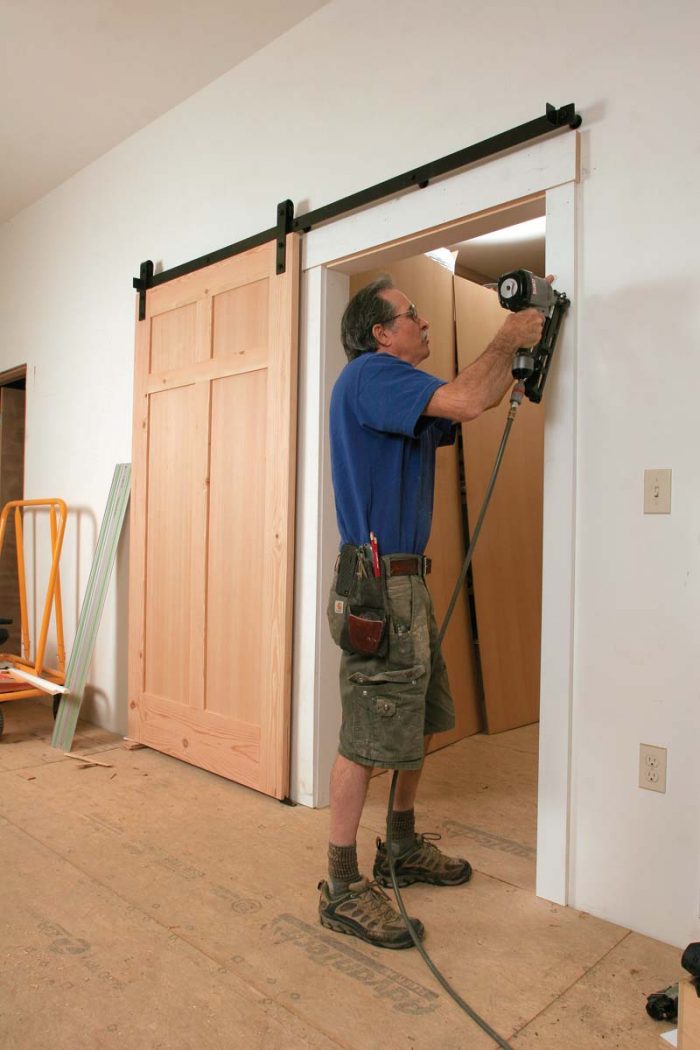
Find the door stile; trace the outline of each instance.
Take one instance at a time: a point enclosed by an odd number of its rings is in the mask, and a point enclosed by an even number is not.
[[[283,356],[280,366],[272,370],[270,406],[267,420],[270,448],[281,450],[270,466],[266,495],[266,519],[270,524],[269,549],[272,553],[264,568],[264,592],[268,597],[265,619],[269,627],[267,642],[268,659],[264,662],[268,675],[268,685],[264,692],[267,700],[263,714],[261,738],[261,770],[267,771],[265,785],[261,789],[279,798],[286,796],[289,789],[293,617],[294,517],[296,493],[296,459],[300,258],[300,236],[292,233],[287,236],[286,258],[287,274],[270,278],[270,346],[283,345],[291,339],[291,353]]]
[[[206,639],[207,617],[207,572],[208,548],[212,382],[205,377],[194,381],[194,401],[192,441],[196,464],[196,481],[192,495],[193,503],[191,548],[189,561],[191,605],[190,620],[189,703],[192,708],[202,711],[206,706]],[[203,362],[210,360],[212,352],[212,295],[206,295],[196,303],[196,360]]]
[[[144,687],[144,656],[146,581],[145,544],[142,539],[145,529],[147,511],[148,405],[147,381],[150,352],[150,313],[147,299],[147,314],[144,322],[139,322],[137,299],[136,318],[134,383],[134,412],[132,438],[132,472],[130,510],[130,564],[129,575],[130,607],[128,635],[129,652],[128,667],[128,734],[137,740],[140,732],[140,706],[138,702]]]

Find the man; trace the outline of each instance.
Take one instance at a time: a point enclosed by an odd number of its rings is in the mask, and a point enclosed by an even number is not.
[[[514,350],[539,342],[544,318],[534,308],[509,315],[482,355],[448,384],[414,367],[430,355],[429,325],[389,277],[382,277],[359,291],[349,303],[342,320],[341,337],[349,361],[334,386],[330,415],[331,453],[337,516],[342,546],[329,603],[329,619],[334,638],[343,648],[340,675],[343,714],[338,754],[331,774],[329,880],[319,883],[321,924],[385,948],[407,948],[414,944],[402,918],[380,886],[391,885],[386,847],[378,838],[373,883],[359,874],[356,837],[373,766],[399,770],[391,822],[392,850],[399,886],[421,881],[437,885],[458,885],[469,881],[473,870],[466,860],[446,856],[434,845],[434,837],[415,834],[414,803],[426,749],[432,734],[453,728],[454,714],[444,660],[435,646],[437,629],[424,577],[429,568],[423,554],[431,528],[436,447],[455,441],[455,422],[469,421],[500,402],[512,384],[511,365]],[[421,922],[413,920],[420,937],[424,934]]]

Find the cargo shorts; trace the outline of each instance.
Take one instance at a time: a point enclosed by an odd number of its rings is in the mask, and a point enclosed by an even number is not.
[[[382,558],[382,581],[385,597],[387,643],[385,655],[363,655],[342,651],[340,670],[340,689],[342,705],[342,720],[338,750],[341,755],[357,764],[395,769],[419,769],[424,758],[424,736],[453,729],[455,722],[454,708],[450,692],[446,666],[441,651],[436,649],[437,629],[430,595],[422,575],[388,575],[390,558]],[[333,634],[332,610],[337,599],[334,578],[329,601],[329,615]]]

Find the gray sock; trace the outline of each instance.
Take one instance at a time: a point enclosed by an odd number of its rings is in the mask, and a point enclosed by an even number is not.
[[[339,846],[329,843],[328,852],[328,858],[329,886],[332,896],[337,896],[348,889],[350,883],[359,881],[360,875],[358,866],[356,844],[345,846]]]
[[[405,852],[415,844],[415,812],[412,808],[406,811],[392,811],[391,818],[392,852],[393,856],[397,856]]]

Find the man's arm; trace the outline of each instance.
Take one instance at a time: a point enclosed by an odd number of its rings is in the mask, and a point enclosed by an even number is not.
[[[545,318],[537,309],[528,309],[517,313],[510,313],[483,353],[473,362],[459,373],[454,380],[438,388],[425,407],[423,415],[445,418],[455,421],[467,422],[478,417],[482,412],[499,404],[506,392],[512,385],[511,367],[513,354],[518,348],[535,346],[540,340]]]

